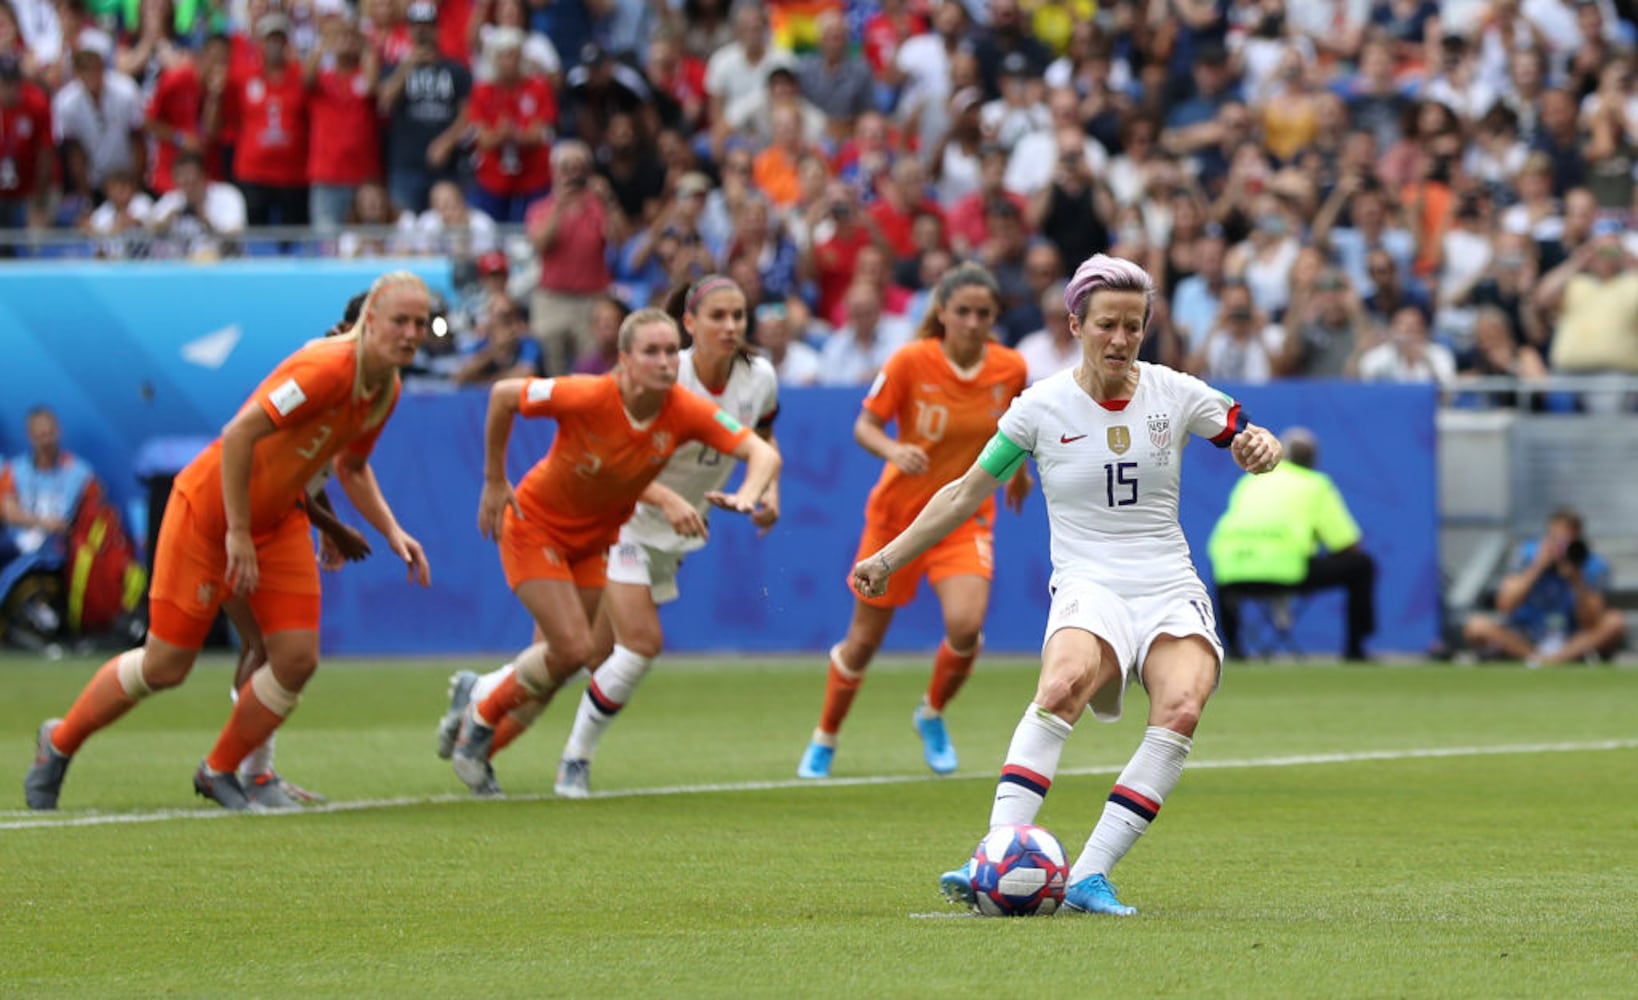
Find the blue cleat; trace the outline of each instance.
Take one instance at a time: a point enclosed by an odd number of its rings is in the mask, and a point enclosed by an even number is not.
[[[803,754],[797,770],[797,776],[806,779],[826,779],[830,777],[831,767],[835,751],[834,747],[825,746],[816,742],[810,742]]]
[[[973,886],[972,875],[972,862],[970,861],[956,869],[945,873],[940,878],[940,889],[948,902],[965,906],[976,910],[977,906],[976,893]]]
[[[1126,917],[1137,915],[1138,909],[1125,905],[1118,900],[1115,888],[1103,874],[1093,874],[1070,885],[1065,893],[1064,904],[1067,910]]]
[[[913,724],[923,744],[925,762],[935,774],[948,774],[954,772],[958,766],[958,756],[951,742],[942,716],[924,717],[918,707],[913,716]]]

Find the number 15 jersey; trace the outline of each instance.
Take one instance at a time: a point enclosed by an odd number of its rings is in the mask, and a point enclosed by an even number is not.
[[[1131,400],[1099,403],[1075,382],[1073,368],[1034,383],[1007,411],[997,428],[1013,443],[1034,457],[1049,515],[1054,588],[1069,576],[1091,579],[1125,596],[1155,595],[1199,583],[1179,520],[1181,453],[1191,433],[1226,448],[1243,422],[1238,403],[1196,378],[1165,367],[1138,362],[1139,381]]]

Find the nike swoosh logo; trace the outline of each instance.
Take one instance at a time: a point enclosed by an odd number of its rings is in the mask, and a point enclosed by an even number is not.
[[[1060,443],[1065,444],[1071,443],[1079,440],[1087,436],[1086,434],[1074,435],[1076,436],[1062,435],[1060,437]]]

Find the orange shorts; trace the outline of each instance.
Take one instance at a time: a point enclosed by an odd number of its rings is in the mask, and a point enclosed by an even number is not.
[[[569,547],[536,521],[518,518],[509,506],[505,511],[499,551],[503,568],[509,587],[515,592],[522,583],[537,579],[571,580],[580,589],[602,589],[606,583],[608,550],[618,538],[618,531],[592,545]]]
[[[921,577],[925,575],[930,585],[955,576],[977,576],[987,581],[993,578],[993,528],[975,517],[965,522],[915,560],[895,570],[888,582],[886,592],[878,597],[863,597],[853,590],[856,599],[870,606],[882,608],[899,608],[909,604],[916,594]],[[867,520],[855,560],[857,562],[878,551],[893,539],[900,531]]]
[[[184,495],[172,494],[166,507],[156,545],[149,598],[150,632],[165,642],[185,649],[200,649],[214,622],[221,604],[231,593],[226,580],[226,553],[223,533],[203,526]],[[321,616],[320,582],[310,524],[304,512],[296,508],[268,532],[254,536],[259,574],[258,588],[247,597],[250,608],[264,635],[291,630],[318,630]]]

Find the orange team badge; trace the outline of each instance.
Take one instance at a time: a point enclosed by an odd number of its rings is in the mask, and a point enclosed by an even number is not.
[[[1110,449],[1115,455],[1124,455],[1128,450],[1131,443],[1130,431],[1125,425],[1108,427],[1107,436],[1107,442]]]

